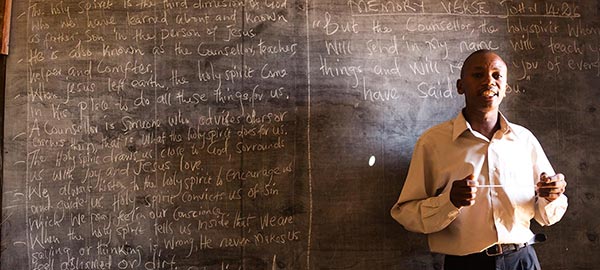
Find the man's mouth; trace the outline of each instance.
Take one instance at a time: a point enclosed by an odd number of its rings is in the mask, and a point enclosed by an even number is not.
[[[489,89],[487,90],[486,90],[482,92],[482,96],[487,97],[491,97],[498,96],[499,94],[499,93],[493,90]]]

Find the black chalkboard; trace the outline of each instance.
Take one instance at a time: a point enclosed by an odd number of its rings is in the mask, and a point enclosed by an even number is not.
[[[317,1],[271,0],[56,0],[14,2],[10,55],[7,59],[2,204],[1,269],[437,269],[440,257],[428,252],[424,236],[407,232],[388,215],[401,189],[415,141],[426,128],[454,117],[463,105],[463,97],[456,94],[455,83],[464,57],[481,48],[496,50],[508,63],[510,89],[501,109],[511,121],[529,127],[540,140],[556,169],[567,175],[570,206],[567,216],[556,226],[534,230],[546,232],[551,240],[537,248],[544,269],[594,269],[598,264],[600,221],[595,213],[600,206],[597,190],[599,139],[600,29],[597,1],[418,1],[339,0]]]

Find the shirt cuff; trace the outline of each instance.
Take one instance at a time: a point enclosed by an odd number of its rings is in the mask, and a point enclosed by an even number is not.
[[[566,196],[562,194],[555,200],[551,202],[544,198],[538,198],[538,206],[543,219],[549,224],[546,225],[551,225],[557,223],[562,218],[566,211],[568,204],[568,200]]]
[[[447,192],[440,195],[440,201],[439,201],[441,209],[442,212],[447,213],[447,217],[452,220],[453,220],[457,217],[460,212],[460,209],[463,207],[458,208],[451,202],[450,197],[450,192]]]
[[[443,193],[438,196],[430,198],[427,203],[421,205],[422,216],[423,226],[424,230],[423,233],[428,234],[438,232],[442,230],[452,223],[455,220],[459,213],[459,209],[456,208],[450,201],[449,197],[449,193]]]

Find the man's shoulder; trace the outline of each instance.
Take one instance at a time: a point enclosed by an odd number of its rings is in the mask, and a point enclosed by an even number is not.
[[[427,129],[423,132],[419,138],[419,141],[424,142],[435,141],[439,141],[444,138],[451,138],[453,130],[453,120],[448,120],[441,123],[439,123]]]

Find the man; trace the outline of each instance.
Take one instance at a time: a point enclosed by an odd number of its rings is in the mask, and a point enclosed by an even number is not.
[[[507,85],[507,64],[496,54],[488,49],[473,52],[465,61],[457,85],[458,93],[465,96],[466,105],[456,118],[429,129],[417,140],[406,181],[398,200],[391,211],[391,215],[408,230],[428,235],[429,248],[432,252],[445,254],[444,270],[525,269],[541,269],[532,245],[536,241],[529,227],[532,218],[545,227],[561,220],[567,208],[567,198],[564,194],[566,183],[562,174],[556,174],[537,140],[530,131],[523,127],[509,122],[499,111],[499,106],[505,96]]]

